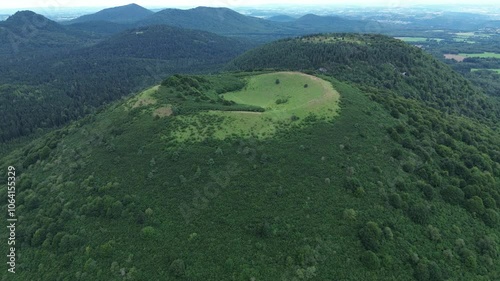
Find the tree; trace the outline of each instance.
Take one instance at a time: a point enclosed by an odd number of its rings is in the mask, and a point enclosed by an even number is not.
[[[464,199],[464,192],[459,188],[455,186],[449,185],[448,186],[440,192],[442,196],[445,201],[451,204],[460,204]]]
[[[486,209],[484,214],[483,214],[482,218],[486,225],[493,227],[497,226],[500,222],[500,217],[498,213],[493,209],[490,208]]]
[[[427,204],[421,203],[416,203],[411,206],[408,210],[408,214],[411,220],[419,224],[426,224],[430,218],[431,214],[431,212],[430,208]]]
[[[370,221],[364,227],[360,229],[359,233],[359,237],[364,247],[368,250],[376,251],[380,249],[381,245],[382,235],[383,233],[377,223]]]
[[[467,210],[471,212],[471,213],[475,213],[479,215],[483,214],[485,212],[485,208],[483,202],[481,198],[477,196],[473,196],[473,197],[467,200],[466,205]]]
[[[369,269],[374,270],[379,268],[380,266],[380,260],[376,254],[372,251],[368,250],[363,253],[360,259],[363,264]]]
[[[183,260],[181,259],[175,259],[170,265],[169,269],[172,274],[177,277],[180,277],[184,275],[185,273],[185,264]]]
[[[275,82],[276,85],[280,84],[280,80],[278,79],[276,79]]]

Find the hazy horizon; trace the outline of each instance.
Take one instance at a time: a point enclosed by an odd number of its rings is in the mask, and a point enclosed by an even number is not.
[[[435,1],[427,0],[418,0],[414,1],[400,0],[376,0],[372,1],[354,0],[344,0],[333,2],[326,0],[313,0],[309,1],[299,0],[273,0],[269,1],[261,0],[251,0],[247,1],[237,0],[216,0],[218,1],[208,0],[203,1],[197,0],[193,0],[181,1],[177,0],[171,1],[166,5],[164,1],[152,0],[135,1],[123,0],[115,0],[106,2],[95,0],[89,0],[85,1],[79,0],[64,0],[60,1],[54,0],[20,0],[18,1],[5,3],[5,2],[0,3],[0,10],[8,10],[38,8],[47,9],[70,8],[107,8],[126,5],[134,3],[147,8],[164,8],[205,6],[214,7],[229,7],[286,6],[290,5],[297,6],[316,6],[320,5],[325,6],[364,6],[368,7],[373,6],[398,7],[424,6],[448,6],[452,7],[461,6],[483,6],[498,5],[497,0],[478,0],[473,3],[469,0],[459,0],[455,1],[447,0],[439,0]]]

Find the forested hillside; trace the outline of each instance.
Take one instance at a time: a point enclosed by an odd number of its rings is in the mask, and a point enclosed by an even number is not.
[[[70,23],[80,23],[87,22],[104,21],[118,23],[132,23],[146,18],[155,13],[143,7],[136,4],[130,4],[128,5],[105,9],[93,14],[85,15],[77,18],[70,21]]]
[[[375,88],[396,93],[400,96],[420,101],[427,105],[445,112],[468,116],[494,125],[500,117],[500,107],[496,100],[488,97],[476,89],[465,79],[448,67],[417,47],[412,47],[402,41],[378,35],[331,34],[333,35],[306,36],[295,39],[286,39],[268,44],[250,51],[230,63],[227,69],[234,70],[247,70],[272,68],[302,70],[315,70],[322,69],[321,72],[355,84],[363,88]]]
[[[497,129],[499,108],[493,99],[471,87],[470,83],[441,62],[406,44],[383,36],[340,34],[326,34],[279,41],[250,51],[231,62],[226,68],[238,71],[204,76],[177,75],[164,79],[162,83],[125,100],[115,102],[101,111],[34,141],[2,158],[0,170],[14,165],[18,174],[18,213],[22,215],[16,244],[22,257],[15,280],[275,280],[499,280],[500,135]],[[133,42],[128,33],[116,37]],[[1,193],[0,202],[7,202],[7,193]]]
[[[354,20],[340,17],[328,16],[306,15],[298,19],[294,19],[283,21],[270,20],[244,15],[227,8],[196,7],[196,8],[184,10],[178,9],[165,9],[137,23],[140,25],[163,24],[186,28],[203,30],[222,35],[237,36],[253,39],[258,42],[267,42],[281,38],[311,33],[328,32],[366,32],[374,22],[359,20]],[[382,28],[378,23],[376,26]]]
[[[19,56],[26,56],[30,57],[37,56],[41,56],[47,53],[55,53],[92,43],[93,41],[91,37],[84,34],[67,30],[62,26],[55,22],[50,20],[43,16],[30,11],[21,11],[9,17],[6,21],[0,21],[0,57],[4,60]]]
[[[4,142],[22,136],[29,135],[40,129],[56,127],[86,115],[104,104],[109,103],[140,89],[160,81],[167,75],[177,73],[210,72],[219,69],[222,65],[251,47],[252,43],[240,40],[227,38],[201,31],[195,31],[163,26],[151,26],[126,31],[90,47],[70,50],[66,53],[49,55],[31,58],[15,57],[3,61],[0,70],[0,108],[2,112],[0,128],[0,141]]]
[[[162,24],[186,28],[204,30],[220,34],[232,35],[257,34],[276,34],[287,32],[286,28],[282,25],[278,23],[258,18],[243,15],[230,9],[226,8],[199,7],[187,10],[175,9],[166,9],[156,13],[150,17],[138,23],[143,25]]]

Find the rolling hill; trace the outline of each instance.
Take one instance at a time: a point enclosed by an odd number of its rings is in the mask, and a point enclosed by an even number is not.
[[[29,11],[20,11],[9,17],[7,20],[0,22],[0,56],[6,56],[10,57],[14,56],[50,53],[55,53],[68,50],[73,48],[80,47],[93,42],[89,37],[81,33],[76,33],[68,30],[59,24],[39,14]]]
[[[277,23],[254,17],[243,15],[227,8],[198,7],[186,10],[176,9],[166,9],[156,13],[152,16],[140,22],[141,25],[162,24],[185,28],[203,30],[213,32],[219,34],[231,35],[246,34],[258,34],[281,33],[287,30]]]
[[[77,23],[87,22],[104,21],[118,23],[131,23],[139,21],[151,16],[154,12],[136,4],[128,4],[128,5],[110,8],[105,9],[93,14],[85,15],[69,21],[70,24]]]
[[[208,32],[195,30],[191,30],[161,25],[130,29],[117,35],[86,50],[81,50],[76,52],[86,56],[111,58],[115,57],[146,58],[159,60],[180,59],[194,59],[202,61],[206,64],[219,64],[224,63],[235,57],[255,44],[248,41],[220,36]]]
[[[236,39],[227,38],[206,32],[162,26],[150,26],[126,31],[92,46],[49,56],[18,60],[5,60],[0,71],[0,94],[0,109],[7,113],[2,116],[3,122],[0,126],[0,140],[4,142],[23,136],[30,135],[41,129],[53,128],[86,115],[94,109],[163,79],[167,75],[178,73],[210,72],[221,68],[223,64],[252,47],[253,43]]]
[[[98,37],[105,36],[103,37],[114,35],[129,29],[135,28],[135,24],[119,23],[104,21],[89,21],[87,22],[82,22],[69,24],[64,26],[69,30],[72,30],[82,32],[84,32],[93,36],[100,36]]]
[[[297,19],[275,21],[277,20],[263,19],[244,15],[227,8],[199,7],[187,10],[173,9],[166,9],[155,14],[137,23],[141,25],[162,24],[179,27],[209,31],[217,34],[233,36],[242,36],[250,38],[259,42],[270,41],[279,38],[322,32],[363,32],[370,31],[366,26],[370,27],[371,22],[367,21],[345,19],[340,17],[307,15]]]
[[[207,75],[173,75],[154,86],[40,138],[1,157],[0,170],[13,166],[17,176],[17,211],[22,221],[17,230],[16,247],[24,258],[13,280],[56,279],[110,280],[341,280],[499,280],[500,158],[499,108],[494,99],[474,89],[469,82],[421,50],[394,39],[378,35],[324,34],[277,41],[254,49],[233,60],[227,67],[230,72]],[[0,193],[0,200],[6,206],[8,194]],[[126,33],[116,39],[134,42]],[[7,184],[4,176],[0,183]]]
[[[279,22],[288,22],[295,21],[296,19],[296,18],[286,15],[277,15],[273,16],[266,18],[267,20]]]

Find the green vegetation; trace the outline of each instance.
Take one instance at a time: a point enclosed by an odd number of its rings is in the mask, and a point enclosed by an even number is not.
[[[70,52],[66,50],[54,55],[23,57],[22,53],[16,60],[11,60],[6,57],[0,70],[0,110],[3,114],[0,124],[0,143],[35,134],[39,130],[56,128],[89,114],[105,104],[161,81],[164,77],[177,73],[209,72],[221,68],[223,64],[249,48],[252,44],[235,39],[227,38],[205,32],[162,26],[153,26],[129,30],[90,47],[82,48]]]
[[[455,36],[463,38],[476,37],[489,37],[492,35],[488,34],[473,32],[460,32],[458,33],[454,33]]]
[[[483,53],[461,53],[458,55],[470,58],[500,58],[500,53],[485,52]]]
[[[439,42],[445,40],[440,38],[436,38],[416,37],[394,37],[397,39],[407,42],[423,42],[432,40],[435,41]]]
[[[449,67],[401,41],[382,36],[336,34],[330,36],[347,39],[322,43],[312,37],[278,41],[249,52],[232,62],[227,68],[242,71],[213,75],[175,75],[164,79],[161,84],[35,140],[1,158],[0,170],[14,164],[19,172],[18,211],[24,217],[18,229],[18,251],[23,254],[22,265],[13,280],[213,280],[327,280],[333,277],[345,280],[498,280],[500,231],[500,193],[497,188],[500,177],[500,108],[494,98],[485,95]],[[274,134],[262,137],[229,132],[222,138],[219,133],[238,126],[226,126],[232,115],[269,116],[266,124],[276,123]],[[311,108],[302,107],[326,93],[336,93],[335,98]],[[334,118],[308,115],[313,110]],[[281,125],[280,116],[285,116],[291,126]],[[0,202],[7,202],[7,193],[1,193]]]
[[[221,139],[237,136],[244,137],[271,137],[279,130],[296,129],[302,125],[320,120],[328,121],[337,115],[339,95],[332,87],[330,83],[313,76],[294,72],[277,72],[279,73],[249,74],[242,73],[237,77],[229,75],[188,77],[176,75],[164,81],[161,88],[156,87],[145,91],[129,102],[130,109],[155,105],[149,111],[156,112],[163,108],[171,108],[170,114],[180,115],[175,122],[181,122],[184,126],[183,130],[171,132],[177,141],[201,141],[210,137]],[[186,83],[192,86],[185,87]]]
[[[471,72],[480,71],[484,70],[496,72],[498,74],[500,74],[500,69],[483,69],[471,68]]]

